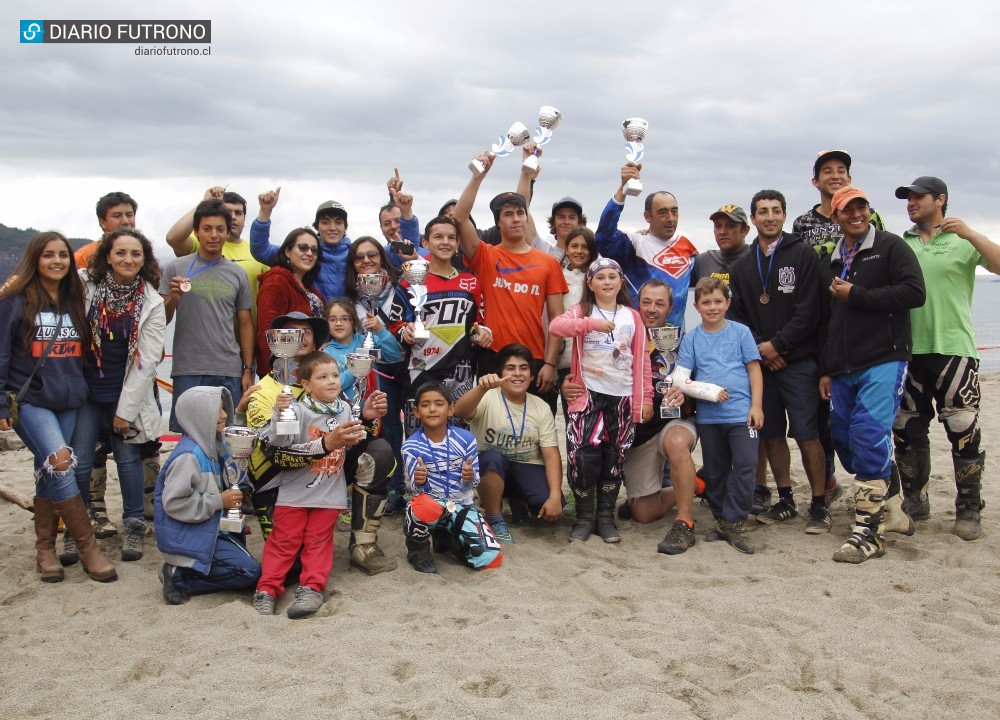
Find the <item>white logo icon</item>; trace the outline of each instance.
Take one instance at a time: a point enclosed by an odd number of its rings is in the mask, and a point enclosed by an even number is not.
[[[43,32],[42,27],[37,23],[34,22],[28,25],[27,29],[22,32],[22,35],[25,40],[29,42],[35,40],[36,34]]]

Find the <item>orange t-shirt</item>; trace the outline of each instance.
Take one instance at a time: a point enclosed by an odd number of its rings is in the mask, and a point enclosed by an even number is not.
[[[502,245],[495,246],[480,242],[475,257],[467,261],[479,281],[484,300],[486,325],[491,329],[494,339],[492,348],[497,350],[511,343],[522,343],[529,348],[536,359],[544,359],[545,343],[548,329],[543,326],[542,315],[548,295],[566,293],[568,289],[560,264],[550,255],[532,248],[524,253],[512,253]]]
[[[94,241],[78,249],[74,254],[75,261],[79,269],[86,269],[89,261],[96,253],[100,245],[100,241]]]

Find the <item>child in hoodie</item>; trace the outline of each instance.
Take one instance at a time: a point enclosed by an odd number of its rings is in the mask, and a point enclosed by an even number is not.
[[[219,530],[222,511],[241,508],[243,498],[242,490],[230,488],[229,475],[234,464],[223,439],[222,429],[233,421],[233,401],[227,388],[202,386],[190,389],[177,399],[174,415],[183,431],[182,438],[160,471],[154,493],[154,513],[157,545],[165,560],[160,572],[165,602],[172,605],[186,604],[191,594],[227,590],[246,590],[254,587],[260,575],[260,565],[246,549],[244,536]]]
[[[314,459],[308,466],[280,470],[259,492],[278,488],[272,530],[264,546],[262,574],[254,598],[254,608],[262,615],[273,615],[276,600],[284,591],[284,580],[297,555],[301,554],[302,568],[294,602],[286,611],[289,618],[299,618],[315,613],[324,603],[324,593],[333,563],[333,531],[341,510],[347,506],[347,495],[344,468],[346,448],[356,445],[367,436],[362,422],[351,418],[351,406],[341,398],[340,374],[336,361],[326,353],[314,352],[301,359],[297,371],[304,394],[292,407],[298,421],[298,430],[292,434],[280,434],[276,428],[281,408],[289,406],[287,396],[280,397],[270,423],[263,432],[262,441],[287,453]],[[376,393],[365,402],[369,407],[378,401],[384,409],[384,393]],[[367,464],[375,464],[369,455]]]

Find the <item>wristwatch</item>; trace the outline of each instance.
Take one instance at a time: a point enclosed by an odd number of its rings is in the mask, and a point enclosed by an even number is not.
[[[254,369],[254,365],[252,364],[242,364],[242,369],[244,372],[249,371],[253,371]]]

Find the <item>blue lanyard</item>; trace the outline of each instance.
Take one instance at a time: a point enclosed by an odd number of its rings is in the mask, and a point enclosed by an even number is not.
[[[857,241],[852,249],[847,250],[845,240],[841,240],[841,253],[843,265],[842,271],[840,275],[840,279],[845,279],[850,270],[856,255],[860,249],[862,241]]]
[[[527,412],[527,398],[526,396],[522,412],[522,419],[520,433],[520,437],[516,432],[511,412],[506,398],[501,390],[500,392],[507,414],[511,429],[515,448],[523,437]]]
[[[595,302],[594,306],[600,314],[603,319],[607,320],[616,321],[617,310],[618,310],[620,306],[616,304],[616,306],[612,318],[607,318],[604,312]],[[608,337],[608,344],[614,345],[614,335],[615,331],[614,328],[611,332],[607,333]],[[522,435],[523,433],[523,427],[522,429]]]
[[[215,260],[207,264],[193,273],[191,272],[200,256],[196,254],[185,276],[186,279],[190,279],[200,273],[209,269],[218,263],[223,259],[221,256]]]
[[[783,239],[783,233],[774,245],[769,257],[768,267],[766,275],[762,272],[760,241],[758,243],[756,256],[758,272],[761,282],[763,295],[768,295],[768,285],[774,258],[777,252],[778,247]]]

